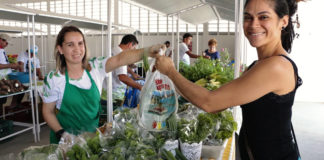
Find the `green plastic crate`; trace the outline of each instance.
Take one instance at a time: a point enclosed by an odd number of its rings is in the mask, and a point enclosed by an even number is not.
[[[12,133],[13,131],[13,121],[11,120],[0,120],[0,138],[8,135]]]

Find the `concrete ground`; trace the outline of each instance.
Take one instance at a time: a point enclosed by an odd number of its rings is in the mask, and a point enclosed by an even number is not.
[[[301,154],[301,158],[305,160],[324,160],[324,154],[323,150],[324,146],[324,103],[295,102],[293,109],[293,123],[299,147]],[[34,141],[34,137],[31,131],[26,132],[16,136],[10,139],[0,142],[0,159],[8,159],[4,157],[10,153],[17,154],[25,148],[32,146],[37,146],[49,144],[49,132],[50,130],[48,126],[44,125],[41,129],[41,141],[36,143]]]
[[[324,103],[311,103],[299,102],[295,102],[295,104],[293,107],[293,117],[292,119],[295,132],[299,148],[301,154],[301,158],[307,160],[324,160],[324,154],[323,150],[324,146]]]

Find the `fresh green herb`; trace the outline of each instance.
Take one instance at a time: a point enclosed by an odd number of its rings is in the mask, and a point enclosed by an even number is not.
[[[193,143],[198,143],[202,141],[211,133],[212,129],[213,128],[209,127],[214,125],[214,122],[212,118],[206,114],[204,113],[202,113],[198,115],[197,120],[193,120],[189,121],[184,119],[181,119],[178,123],[178,136],[181,140],[182,142]]]

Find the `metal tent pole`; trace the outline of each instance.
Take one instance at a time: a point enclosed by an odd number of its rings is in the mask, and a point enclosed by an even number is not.
[[[31,50],[30,45],[30,37],[29,22],[30,22],[29,15],[27,17],[27,28],[28,44],[28,56],[29,64],[28,62],[29,72],[29,83],[30,87],[29,90],[31,91],[29,91],[31,103],[32,115],[33,127],[34,141],[37,142],[37,137],[35,121],[35,115],[34,108],[33,95],[32,78],[31,67],[31,63],[30,63],[31,61],[30,48]]]
[[[198,25],[196,25],[196,38],[197,36],[196,43],[196,54],[199,55],[199,38]]]
[[[35,44],[36,46],[35,37],[35,23],[34,14],[32,17],[32,24],[33,40],[33,59],[34,69],[32,73],[33,73],[34,86],[33,90],[34,88],[34,94],[33,98],[35,98],[35,105],[34,105],[36,110],[35,115],[36,113],[36,125],[37,129],[36,127],[38,141],[40,141],[40,137],[39,134],[40,130],[39,123],[39,119],[38,104],[38,100],[37,85],[36,68],[36,55],[35,51],[36,49]]]
[[[235,58],[234,71],[234,78],[238,78],[240,75],[241,62],[242,46],[242,33],[243,33],[242,29],[242,25],[243,17],[242,19],[243,9],[243,0],[235,0],[235,55],[234,60]],[[241,116],[240,111],[241,111],[239,107],[234,107],[233,114],[235,121],[237,121],[239,125],[237,126],[240,126]]]
[[[180,52],[180,47],[179,49],[180,41],[180,14],[177,14],[177,53],[175,58],[176,60],[176,67],[179,72],[179,66]]]
[[[104,25],[102,25],[101,30],[101,56],[104,56]]]
[[[112,88],[112,76],[111,71],[109,74],[108,72],[107,85],[107,122],[112,123],[113,121],[113,111]],[[111,20],[111,13],[112,7],[111,0],[108,0],[107,5],[108,12],[107,21],[107,57],[111,57],[111,39],[112,41],[111,33],[111,29],[112,25]]]
[[[174,35],[174,17],[172,14],[172,40],[171,44],[173,45],[171,45],[172,49],[171,47],[172,51],[172,59],[174,62],[175,56],[174,50],[175,52],[174,47],[175,45],[174,44],[175,40],[173,39],[175,38]]]

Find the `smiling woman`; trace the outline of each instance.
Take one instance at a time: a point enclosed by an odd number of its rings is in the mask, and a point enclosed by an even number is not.
[[[297,9],[297,2],[294,0],[246,0],[244,8],[244,22],[243,26],[244,32],[252,47],[257,49],[258,60],[251,64],[246,72],[240,77],[224,85],[218,89],[213,91],[209,91],[192,83],[180,75],[174,67],[171,59],[166,57],[158,57],[156,63],[156,68],[171,79],[184,97],[198,107],[208,112],[218,112],[233,106],[241,105],[243,118],[239,139],[239,149],[241,158],[245,160],[261,159],[264,160],[277,159],[296,160],[298,157],[298,152],[292,140],[291,130],[291,125],[292,107],[296,91],[299,86],[302,82],[298,75],[298,71],[294,62],[288,57],[295,34],[291,18],[295,13]]]
[[[156,45],[149,48],[144,53],[144,49],[128,50],[110,58],[103,57],[93,58],[89,61],[87,59],[87,48],[83,33],[76,26],[65,26],[58,34],[55,47],[56,66],[56,70],[49,73],[44,81],[43,104],[43,115],[45,120],[52,130],[50,134],[50,143],[58,143],[61,137],[65,140],[71,138],[71,134],[77,135],[83,131],[94,132],[98,126],[99,119],[100,97],[103,81],[107,73],[121,66],[134,63],[142,59],[144,54],[148,54],[154,56],[159,52],[162,45]]]
[[[70,63],[67,63],[67,65],[71,65],[69,64],[72,63],[79,64],[83,62],[85,51],[84,52],[85,46],[85,42],[84,44],[83,38],[81,34],[77,32],[70,32],[66,34],[65,41],[67,41],[63,43],[62,46],[58,46],[58,50],[62,56],[64,52],[65,59]]]

